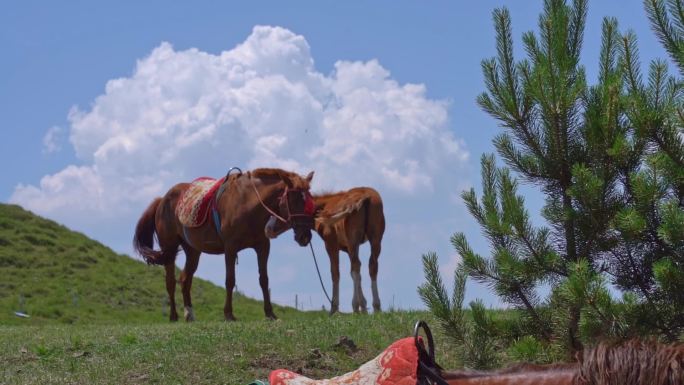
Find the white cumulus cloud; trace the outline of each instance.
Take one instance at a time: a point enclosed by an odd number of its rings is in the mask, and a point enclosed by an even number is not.
[[[234,48],[215,55],[196,49],[177,51],[168,43],[163,43],[137,62],[132,76],[109,80],[103,94],[95,98],[89,108],[73,107],[69,114],[69,140],[82,164],[69,166],[56,174],[44,176],[38,185],[19,184],[9,200],[48,216],[77,215],[83,212],[112,212],[115,208],[123,215],[133,209],[138,210],[154,196],[162,194],[174,183],[205,175],[220,176],[232,165],[244,167],[275,166],[302,172],[317,170],[315,189],[340,189],[358,185],[371,185],[387,192],[407,195],[434,190],[437,179],[444,179],[445,171],[466,162],[468,155],[463,143],[448,127],[448,104],[444,101],[427,98],[425,86],[418,84],[401,84],[376,60],[365,62],[338,61],[329,75],[317,71],[306,38],[281,27],[257,26],[246,40]],[[59,128],[52,127],[44,138],[45,152],[57,151]]]
[[[51,126],[43,137],[43,154],[51,154],[57,152],[61,150],[62,131],[61,127],[57,126]]]
[[[430,249],[446,256],[453,253],[447,239],[466,220],[465,209],[453,200],[464,185],[468,185],[467,149],[450,125],[448,101],[429,98],[425,85],[400,83],[377,59],[363,62],[338,61],[327,75],[316,69],[306,38],[281,27],[257,26],[242,44],[214,55],[197,49],[177,50],[165,42],[137,61],[131,75],[107,81],[104,92],[85,107],[74,106],[68,113],[69,127],[49,129],[44,140],[44,152],[72,150],[79,161],[36,182],[18,184],[9,200],[86,233],[121,252],[131,252],[130,241],[136,220],[153,197],[163,195],[173,184],[203,176],[221,177],[232,165],[246,169],[265,166],[279,167],[302,173],[315,170],[313,190],[339,190],[365,185],[378,189],[383,197],[387,224],[380,261],[379,289],[386,307],[396,297],[410,303],[418,302],[415,289],[422,281],[420,255]],[[298,293],[320,304],[322,299],[311,261],[287,234],[274,241],[270,263],[274,301],[289,304]],[[260,298],[255,258],[241,258],[237,284],[249,295]],[[203,257],[197,274],[221,285],[224,280],[223,258]],[[351,289],[348,273],[343,275],[340,292],[343,309],[350,303]],[[349,270],[348,261],[341,257],[341,271]],[[367,263],[368,250],[362,246],[363,264]],[[447,264],[450,271],[458,261],[452,257]],[[363,284],[368,285],[367,269],[363,267]],[[320,239],[313,244],[322,253]]]

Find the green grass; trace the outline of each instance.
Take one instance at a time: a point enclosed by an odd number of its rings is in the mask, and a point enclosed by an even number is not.
[[[35,215],[15,205],[0,204],[0,325],[39,325],[53,323],[84,324],[122,322],[167,322],[169,310],[163,268],[144,264],[125,255],[118,254],[101,244],[54,222]],[[219,320],[223,318],[224,289],[204,280],[196,278],[193,282],[193,304],[197,318],[205,320]],[[235,316],[245,320],[263,319],[263,308],[261,302],[236,294],[234,302]],[[276,306],[275,311],[277,315],[285,317],[298,312],[294,309]],[[176,301],[182,318],[182,297],[177,284]],[[14,315],[15,310],[28,313],[32,318],[22,319]]]
[[[240,322],[222,323],[222,310],[225,294],[224,289],[201,279],[193,281],[193,303],[199,323],[169,323],[163,269],[134,260],[80,234],[13,205],[0,204],[0,384],[105,384],[142,383],[245,384],[255,379],[264,379],[272,369],[285,368],[316,378],[332,377],[354,369],[375,356],[397,339],[411,335],[413,325],[417,319],[432,319],[426,312],[391,312],[374,315],[338,315],[331,317],[322,312],[300,312],[292,308],[276,306],[275,310],[281,320],[265,321],[261,302],[240,295],[236,296],[234,307]],[[438,359],[447,367],[458,367],[457,360],[438,331],[434,330],[438,344]],[[351,338],[360,349],[353,352],[335,345],[342,335]],[[32,316],[27,319],[16,317],[14,311],[23,311]]]
[[[45,325],[40,327],[12,326],[1,327],[0,362],[0,384],[121,384],[125,383],[194,384],[246,384],[255,379],[265,379],[270,371],[277,368],[286,368],[314,378],[327,378],[351,371],[377,355],[390,344],[400,338],[411,335],[414,320],[430,316],[421,312],[394,312],[374,315],[338,315],[331,317],[318,313],[302,313],[292,319],[275,321],[201,322],[190,323],[86,325]],[[454,367],[458,364],[450,353],[444,338],[436,332],[438,360],[447,367]],[[359,351],[353,352],[335,345],[342,335],[353,339]]]

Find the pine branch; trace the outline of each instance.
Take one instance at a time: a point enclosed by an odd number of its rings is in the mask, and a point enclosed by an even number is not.
[[[629,31],[626,35],[622,37],[621,56],[622,67],[626,70],[623,72],[629,87],[630,94],[640,94],[643,90],[643,85],[640,70],[638,46],[636,36],[633,31]]]
[[[667,51],[670,55],[673,61],[679,66],[680,72],[684,74],[684,57],[682,47],[683,43],[681,34],[672,27],[668,14],[664,0],[644,0],[646,12],[656,35]]]
[[[572,7],[569,32],[570,36],[570,52],[572,56],[579,57],[581,51],[584,34],[585,23],[587,14],[587,0],[575,0]]]
[[[617,31],[618,26],[616,18],[605,18],[603,22],[602,31],[602,43],[600,55],[600,60],[599,83],[605,84],[613,72],[614,74],[618,53],[618,43],[619,35]]]
[[[671,12],[675,15],[674,21],[680,33],[684,32],[684,8],[681,0],[670,0],[668,1]]]
[[[465,273],[457,269],[455,273],[455,283],[452,300],[448,296],[438,268],[437,255],[432,252],[422,256],[423,266],[426,282],[418,288],[418,292],[423,302],[439,321],[443,331],[458,344],[462,344],[465,337],[465,329],[462,307],[463,298],[465,293],[465,284],[466,278]]]

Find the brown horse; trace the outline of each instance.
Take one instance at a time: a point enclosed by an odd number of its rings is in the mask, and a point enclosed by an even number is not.
[[[684,385],[684,344],[678,343],[667,345],[651,341],[632,340],[616,344],[602,343],[578,355],[578,363],[542,365],[523,364],[496,371],[478,371],[442,372],[441,377],[450,385],[512,385],[516,384],[537,385]]]
[[[577,364],[561,364],[541,365],[522,364],[511,367],[494,371],[455,371],[442,373],[442,377],[446,381],[448,385],[511,385],[515,384],[538,385],[571,385],[576,374],[577,370]]]
[[[184,191],[188,189],[189,183],[176,184],[161,198],[156,198],[143,213],[137,224],[133,243],[136,250],[148,263],[166,266],[166,285],[171,307],[170,319],[175,322],[178,318],[175,305],[175,258],[180,246],[185,251],[186,261],[179,280],[182,288],[185,321],[194,321],[190,292],[193,276],[197,269],[200,253],[224,254],[226,266],[226,295],[224,314],[225,320],[235,320],[232,305],[232,295],[235,284],[235,266],[239,250],[253,248],[257,254],[260,286],[262,290],[266,317],[275,319],[270,298],[267,265],[271,241],[265,236],[265,226],[270,217],[275,214],[290,227],[294,229],[294,237],[299,245],[305,246],[310,242],[313,225],[313,209],[307,210],[307,204],[312,205],[309,189],[313,171],[305,177],[278,169],[256,169],[250,172],[228,175],[224,183],[224,192],[218,196],[215,206],[217,216],[210,215],[201,226],[189,228],[182,225],[176,214],[176,206]],[[161,250],[153,250],[153,239],[155,234]]]
[[[325,194],[315,194],[314,199],[316,210],[316,220],[315,229],[324,242],[330,261],[333,289],[331,309],[331,315],[339,310],[339,252],[344,251],[349,255],[354,289],[352,301],[352,308],[354,312],[367,312],[367,303],[362,291],[360,269],[359,246],[369,240],[370,246],[369,271],[372,289],[374,311],[378,312],[382,309],[377,286],[378,260],[381,250],[381,243],[385,228],[385,220],[382,199],[377,191],[368,187],[357,187],[347,191]],[[284,224],[276,222],[273,217],[267,227],[267,235],[272,238],[287,229]]]

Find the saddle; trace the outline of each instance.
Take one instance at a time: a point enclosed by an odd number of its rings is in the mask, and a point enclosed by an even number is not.
[[[194,180],[188,188],[184,191],[179,200],[176,207],[176,215],[183,226],[188,227],[198,227],[204,224],[207,218],[210,208],[214,207],[216,200],[216,194],[226,178],[217,179],[206,177],[201,177]]]
[[[434,344],[431,332],[427,325],[424,321],[418,321],[414,328],[414,336],[401,339],[395,342],[379,355],[356,370],[330,379],[315,380],[287,370],[280,369],[270,372],[269,379],[269,385],[449,385],[440,375],[442,368],[434,362]],[[427,338],[427,348],[419,332],[423,329]],[[260,381],[251,384],[264,383]]]

